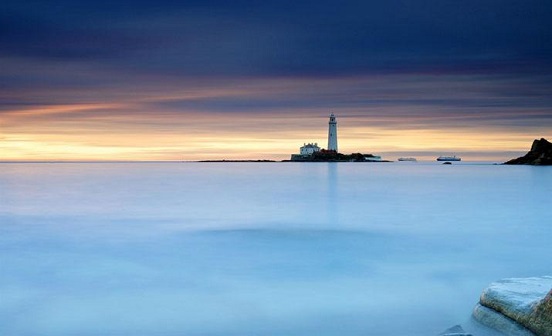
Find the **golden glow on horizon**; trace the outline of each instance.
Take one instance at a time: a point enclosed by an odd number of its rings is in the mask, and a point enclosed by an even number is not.
[[[398,76],[374,77],[370,78],[231,80],[180,87],[163,90],[157,87],[138,87],[134,93],[129,88],[102,92],[83,91],[51,92],[69,101],[64,104],[38,105],[5,111],[0,114],[0,160],[190,160],[213,159],[287,159],[305,142],[317,142],[323,149],[327,144],[327,118],[331,110],[337,114],[340,151],[344,153],[357,152],[400,156],[409,155],[429,158],[437,154],[471,153],[479,159],[509,158],[508,152],[525,152],[535,137],[546,137],[549,131],[545,121],[540,127],[538,121],[543,112],[536,109],[522,112],[510,106],[491,111],[468,107],[410,104],[407,100],[423,91],[422,100],[471,99],[469,92],[460,90],[455,78],[432,76],[409,78]],[[532,116],[534,125],[512,127],[495,121],[512,120],[525,113]],[[464,76],[465,83],[479,95],[492,81],[470,81]],[[320,99],[333,94],[331,101],[346,101],[343,107],[317,107]],[[258,100],[263,102],[258,110],[248,104]],[[39,97],[48,96],[48,92],[38,92]],[[380,102],[375,106],[371,105],[372,100]],[[80,100],[86,103],[69,103]]]
[[[326,126],[322,118],[319,127],[276,130],[269,134],[262,132],[245,132],[241,134],[231,131],[225,131],[219,128],[214,132],[206,126],[188,133],[182,128],[182,132],[167,132],[145,129],[137,130],[127,129],[122,133],[111,130],[86,132],[82,129],[75,133],[40,133],[36,132],[5,134],[0,138],[0,150],[3,160],[190,160],[213,159],[286,159],[305,142],[318,142],[321,147],[326,147]],[[359,152],[377,154],[391,152],[416,152],[423,151],[444,153],[475,152],[479,151],[487,154],[490,160],[502,156],[489,154],[493,152],[526,151],[532,139],[524,134],[514,134],[497,131],[484,133],[462,130],[430,130],[393,129],[348,126],[341,123],[338,130],[340,151],[344,153]],[[276,126],[278,120],[262,120]],[[228,125],[218,119],[222,125]]]

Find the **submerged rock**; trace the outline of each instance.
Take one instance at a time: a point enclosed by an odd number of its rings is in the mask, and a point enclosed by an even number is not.
[[[552,143],[543,138],[539,140],[534,140],[531,149],[525,156],[510,160],[504,163],[507,164],[518,164],[541,165],[552,165]]]
[[[472,336],[472,334],[465,332],[463,328],[459,325],[456,325],[452,327],[439,334],[439,336]]]
[[[540,336],[552,336],[552,276],[501,280],[490,285],[481,295],[480,302],[476,307],[473,314],[477,320],[508,335],[524,336],[534,334]]]

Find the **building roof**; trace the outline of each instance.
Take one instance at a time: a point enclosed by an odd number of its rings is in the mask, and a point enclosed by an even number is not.
[[[318,144],[314,144],[308,143],[310,144],[307,144],[301,147],[304,148],[320,148],[316,145]]]

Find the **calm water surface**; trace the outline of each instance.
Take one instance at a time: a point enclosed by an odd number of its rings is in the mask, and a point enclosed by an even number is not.
[[[457,323],[478,335],[492,334],[470,320],[471,311],[484,287],[499,278],[552,274],[549,250],[552,227],[550,223],[550,196],[552,192],[552,168],[479,164],[390,163],[386,164],[330,163],[0,163],[0,335],[384,335],[434,335]]]

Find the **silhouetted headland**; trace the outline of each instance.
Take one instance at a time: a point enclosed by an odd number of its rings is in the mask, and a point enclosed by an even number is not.
[[[510,160],[504,163],[507,164],[530,165],[552,165],[552,143],[543,138],[539,140],[534,140],[530,150],[525,156]]]

